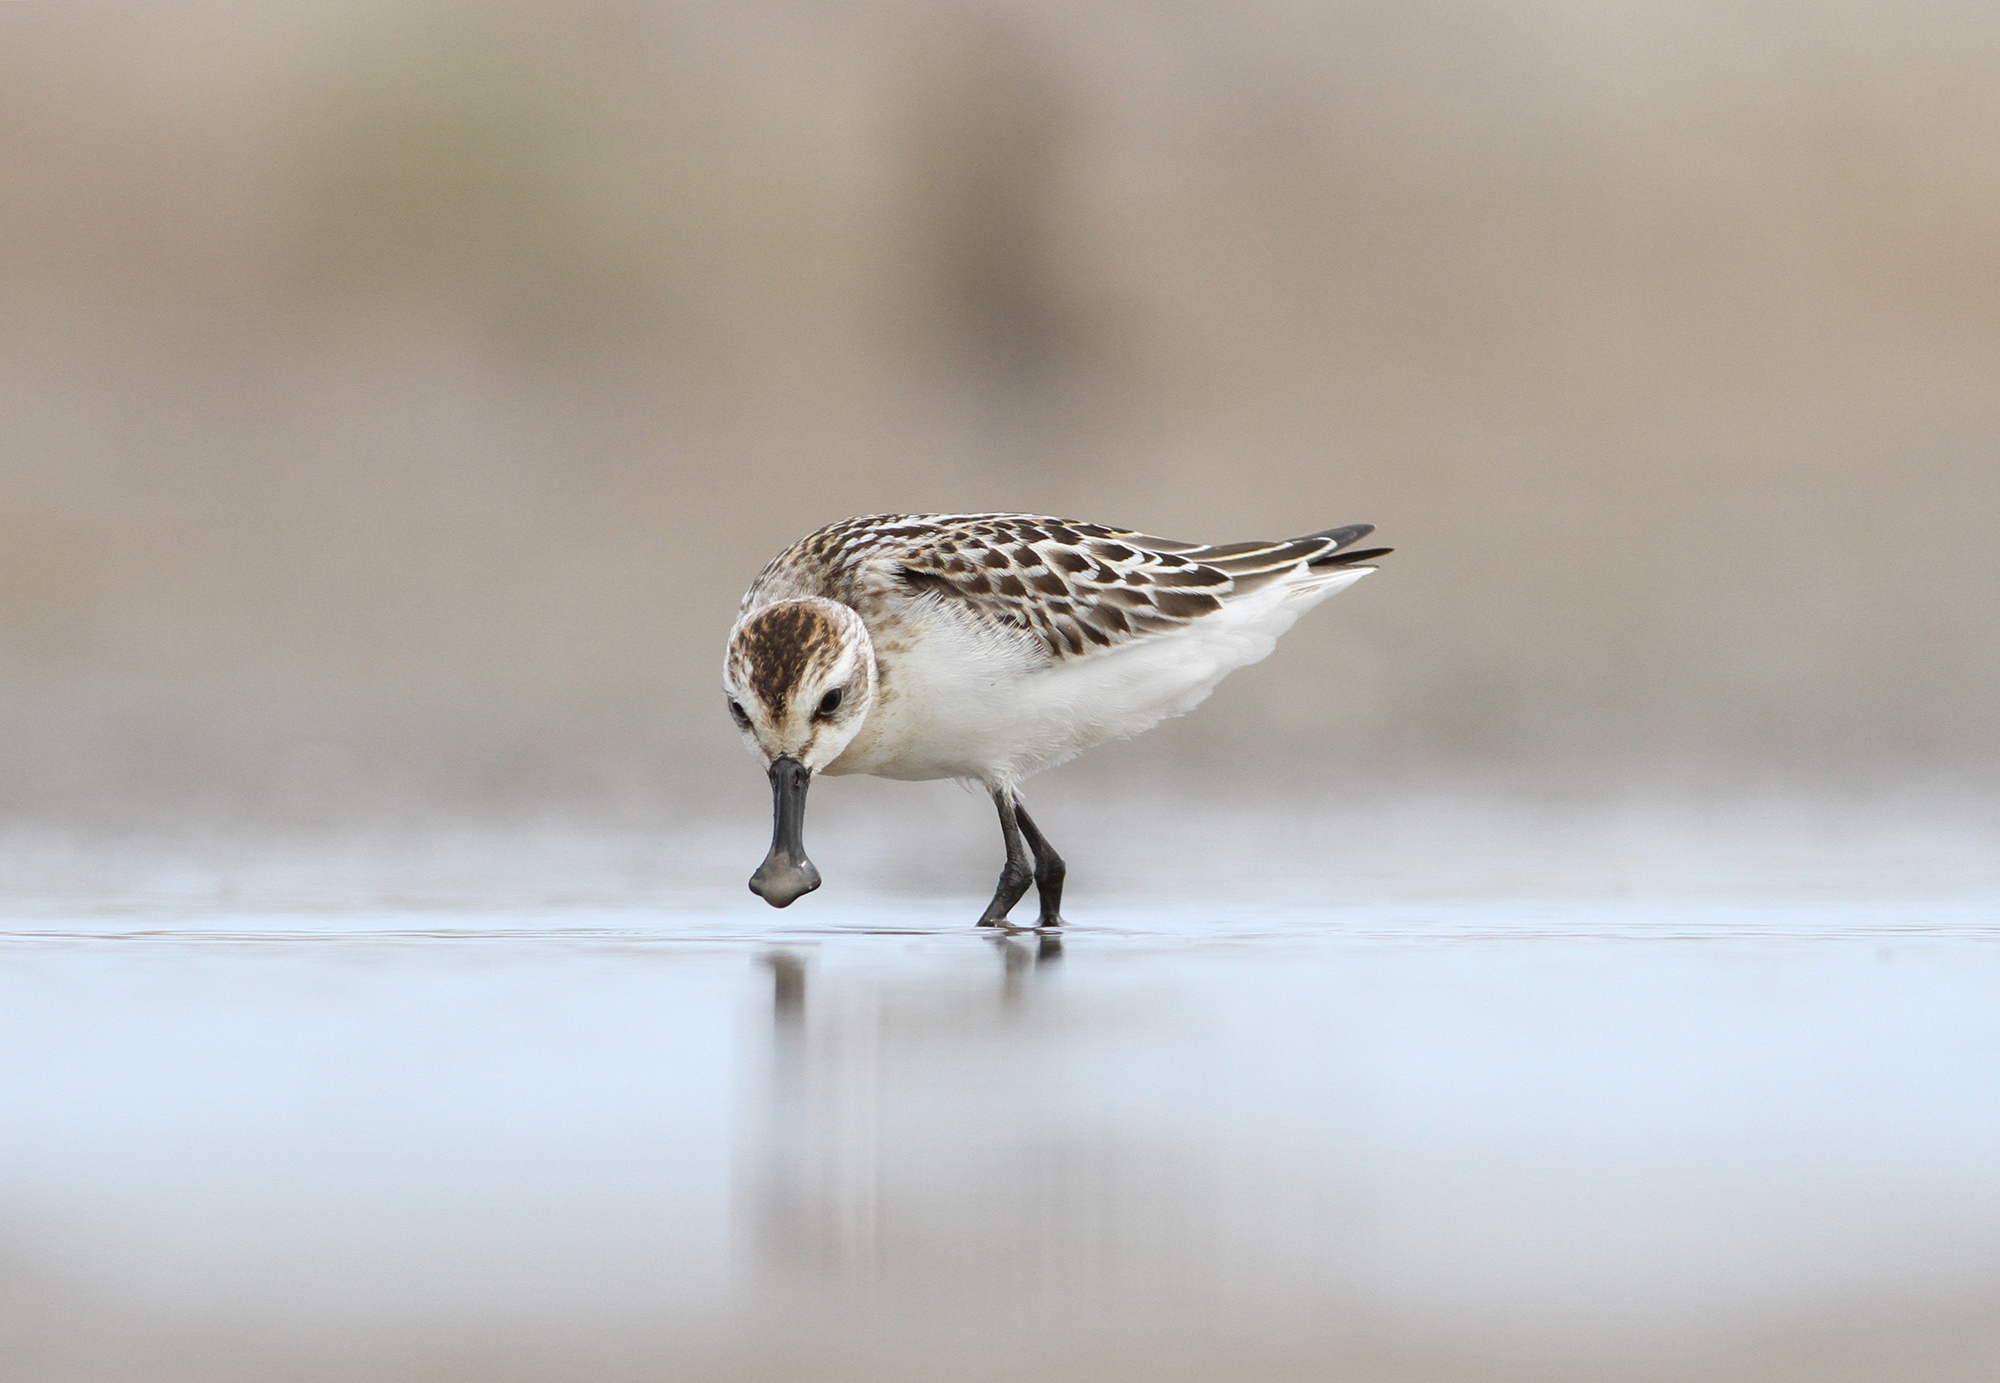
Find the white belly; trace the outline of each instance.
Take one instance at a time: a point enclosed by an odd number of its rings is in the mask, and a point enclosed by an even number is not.
[[[878,658],[885,680],[884,693],[848,750],[823,771],[909,780],[960,778],[1011,784],[1101,743],[1133,736],[1202,702],[1228,673],[1268,656],[1278,639],[1304,611],[1366,573],[1355,572],[1271,585],[1179,630],[1051,665],[1036,666],[1023,646],[983,637],[969,626],[936,622],[891,655],[887,640]]]

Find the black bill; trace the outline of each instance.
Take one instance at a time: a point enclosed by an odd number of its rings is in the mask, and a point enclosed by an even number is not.
[[[775,907],[784,908],[821,885],[820,874],[806,855],[802,839],[803,812],[811,773],[800,761],[783,755],[772,762],[768,771],[774,794],[774,835],[768,855],[748,883],[751,890]]]

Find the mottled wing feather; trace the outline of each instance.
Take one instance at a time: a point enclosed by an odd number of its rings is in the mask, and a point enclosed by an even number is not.
[[[820,594],[855,605],[925,598],[948,601],[993,627],[1029,637],[1052,660],[1083,656],[1187,625],[1299,567],[1327,557],[1369,530],[1363,526],[1281,541],[1202,546],[1094,524],[1022,514],[881,515],[845,520],[811,535],[771,563],[746,595],[745,607],[792,595]]]

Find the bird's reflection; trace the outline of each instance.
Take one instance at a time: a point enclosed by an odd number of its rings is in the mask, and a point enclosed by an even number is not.
[[[1001,954],[1003,970],[1001,1001],[1004,1006],[1014,1007],[1020,1004],[1028,992],[1028,982],[1036,972],[1060,962],[1063,955],[1061,934],[1053,931],[1032,932],[1036,943],[1031,947],[1018,938],[1020,934],[1002,934],[991,938]]]
[[[781,1035],[795,1030],[803,1023],[805,1011],[806,971],[802,958],[789,952],[777,951],[764,956],[764,963],[773,974],[773,1010],[775,1029]]]
[[[806,1203],[805,1148],[805,1066],[806,968],[803,960],[792,952],[776,951],[762,958],[771,973],[773,1039],[770,1084],[770,1114],[762,1139],[757,1216],[761,1252],[778,1262],[801,1262],[810,1256],[810,1206]]]
[[[929,982],[898,987],[875,975],[814,975],[805,955],[780,949],[761,958],[770,978],[771,1061],[767,1108],[759,1119],[753,1194],[758,1258],[763,1269],[787,1280],[854,1285],[919,1269],[942,1242],[994,1233],[984,1221],[1007,1180],[1045,1181],[1042,1161],[1065,1161],[1039,1147],[1021,1148],[1046,1120],[1022,1071],[1023,1041],[1044,1053],[1034,997],[1064,957],[1060,935],[1026,930],[990,938],[1000,963],[997,985]],[[1044,1221],[1052,1206],[1007,1228],[1009,1239]],[[1023,1186],[1022,1210],[1028,1210],[1034,1187]],[[1019,1259],[1022,1245],[1008,1244],[1004,1255]]]
[[[1065,953],[1060,932],[1037,929],[1021,929],[992,935],[991,940],[1002,960],[1002,978],[1000,997],[1003,1003],[1017,1002],[1027,991],[1028,979],[1060,963]],[[782,1044],[789,1038],[795,1038],[804,1025],[806,1013],[807,971],[805,961],[795,953],[780,950],[767,953],[761,961],[772,973],[772,1009],[774,1029]]]
[[[915,943],[909,948],[830,946],[817,954],[780,951],[764,956],[773,1047],[762,1101],[745,1122],[755,1149],[746,1186],[756,1280],[767,1290],[930,1300],[935,1294],[980,1301],[997,1291],[1068,1304],[1197,1300],[1243,1264],[1257,1262],[1300,1282],[1313,1277],[1324,1240],[1325,1167],[1310,1158],[1289,1169],[1230,1162],[1234,1126],[1210,1116],[1237,1082],[1202,1086],[1189,1076],[1209,1054],[1162,995],[1105,984],[1102,972],[1065,977],[1064,937],[1025,929],[976,942]]]

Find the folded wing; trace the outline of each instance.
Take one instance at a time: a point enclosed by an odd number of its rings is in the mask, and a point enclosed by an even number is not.
[[[1092,524],[1026,515],[923,516],[873,518],[847,549],[860,585],[879,597],[948,601],[980,620],[1031,637],[1052,661],[1080,657],[1185,627],[1238,599],[1297,573],[1355,569],[1390,549],[1350,550],[1373,526],[1353,525],[1275,542],[1198,545]]]

